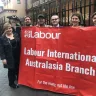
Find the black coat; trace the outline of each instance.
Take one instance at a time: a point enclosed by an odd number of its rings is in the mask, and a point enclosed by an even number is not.
[[[2,36],[0,39],[0,52],[1,60],[2,60],[6,59],[7,61],[8,68],[14,68],[18,66],[19,66],[20,56],[20,39],[18,35],[18,33],[17,35],[15,32],[14,37],[17,42],[17,45],[15,50],[16,50],[13,54],[13,50],[12,46],[8,40],[9,39],[5,36]]]
[[[16,26],[16,29],[15,29],[12,27],[14,33],[17,33],[20,38],[21,31],[21,27],[20,26]]]

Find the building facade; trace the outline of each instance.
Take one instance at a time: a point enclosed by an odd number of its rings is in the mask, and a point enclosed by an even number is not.
[[[55,13],[59,15],[60,19],[62,25],[69,25],[70,21],[70,17],[73,12],[78,12],[82,14],[84,19],[84,25],[86,26],[91,25],[91,14],[96,11],[96,0],[31,0],[31,5],[30,5],[31,7],[27,9],[27,14],[29,14],[32,18],[33,23],[34,25],[37,21],[37,15],[41,13],[45,14],[46,18],[47,18],[47,22],[45,23],[50,24],[50,17],[53,15],[51,14],[55,14]]]
[[[25,1],[27,0],[3,0],[3,5],[4,3],[3,9],[4,10],[0,11],[0,24],[4,23],[5,22],[9,20],[6,18],[7,16],[16,15],[20,18],[23,18],[25,15],[26,13],[25,8],[26,10],[25,6],[26,8],[25,4],[26,6],[25,2],[26,3]]]

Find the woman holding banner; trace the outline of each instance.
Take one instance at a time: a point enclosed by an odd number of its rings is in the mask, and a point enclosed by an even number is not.
[[[71,26],[74,27],[82,27],[83,22],[83,18],[81,14],[77,13],[73,13],[71,17]]]
[[[12,27],[11,24],[7,23],[5,23],[3,27],[4,31],[4,33],[2,37],[0,39],[0,54],[2,62],[4,66],[4,68],[8,68],[8,72],[9,86],[12,88],[17,88],[20,87],[16,84],[15,83],[16,77],[18,79],[19,64],[20,50],[20,38],[18,36],[18,34],[17,34],[12,31]]]

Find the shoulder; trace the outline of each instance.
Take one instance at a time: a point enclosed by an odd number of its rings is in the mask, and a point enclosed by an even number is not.
[[[16,31],[20,31],[21,30],[21,26],[16,26]]]
[[[76,27],[72,26],[70,27],[75,28],[81,28],[85,26],[74,26]]]
[[[0,40],[1,39],[7,38],[6,37],[5,33],[4,35],[0,36]]]
[[[14,37],[19,43],[20,39],[20,36],[16,33],[14,33]]]
[[[0,40],[3,40],[3,36],[0,36]]]
[[[38,24],[34,26],[39,27],[40,27]]]
[[[20,36],[16,33],[13,33],[14,37],[18,38]]]
[[[45,25],[45,27],[53,27],[50,25]]]
[[[4,35],[5,36],[0,36],[0,42],[3,43],[1,42],[6,41],[6,36]]]
[[[80,26],[81,28],[85,26]]]
[[[29,26],[32,27],[32,25]]]
[[[61,28],[65,26],[59,26]]]

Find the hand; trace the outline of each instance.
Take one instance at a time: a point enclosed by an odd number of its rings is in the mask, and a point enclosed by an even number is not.
[[[8,32],[6,31],[4,31],[2,35],[3,36]]]
[[[7,60],[5,59],[3,60],[2,61],[3,64],[7,64]]]

